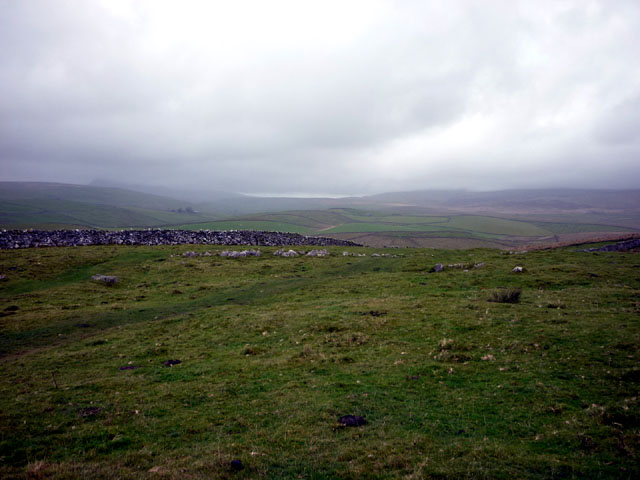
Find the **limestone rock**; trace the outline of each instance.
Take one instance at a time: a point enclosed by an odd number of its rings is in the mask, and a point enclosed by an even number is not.
[[[116,276],[112,276],[97,274],[96,274],[91,277],[92,280],[103,283],[107,285],[113,285],[117,283],[118,281],[118,277]]]

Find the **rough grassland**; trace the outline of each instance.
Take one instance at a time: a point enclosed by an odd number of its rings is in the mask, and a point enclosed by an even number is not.
[[[640,410],[638,402],[640,330],[640,260],[635,253],[579,253],[568,249],[511,255],[490,250],[454,251],[400,249],[383,252],[404,255],[395,258],[343,257],[339,248],[330,258],[275,258],[266,247],[261,258],[181,257],[182,251],[217,251],[204,247],[88,247],[0,251],[0,272],[8,277],[0,286],[0,478],[303,478],[308,479],[341,478],[639,478]],[[520,304],[489,303],[489,294],[500,287],[522,288]],[[453,268],[430,274],[434,263],[486,263],[479,269]],[[337,420],[346,413],[364,416],[368,423],[360,427],[341,427]],[[119,276],[120,282],[112,288],[89,280],[96,273]],[[230,466],[233,458],[241,461],[245,469],[234,473]],[[526,268],[523,274],[510,273],[515,264]],[[182,361],[171,368],[162,364],[169,359]]]

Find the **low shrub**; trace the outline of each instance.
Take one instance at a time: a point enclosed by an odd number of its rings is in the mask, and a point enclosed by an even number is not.
[[[511,304],[519,303],[522,291],[520,288],[501,288],[491,292],[488,298],[488,302],[503,303],[513,303]]]

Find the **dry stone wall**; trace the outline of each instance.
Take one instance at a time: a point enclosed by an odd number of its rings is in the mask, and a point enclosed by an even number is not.
[[[353,242],[323,237],[314,237],[291,233],[256,231],[211,231],[205,230],[197,231],[175,230],[131,230],[115,231],[93,230],[59,230],[47,231],[31,230],[0,230],[0,249],[13,249],[39,247],[103,245],[179,245],[183,244],[281,246],[305,245],[320,246],[362,246]]]

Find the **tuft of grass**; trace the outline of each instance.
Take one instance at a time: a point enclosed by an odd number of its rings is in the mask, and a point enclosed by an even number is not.
[[[500,288],[494,290],[490,292],[488,299],[489,302],[500,303],[508,303],[515,304],[520,302],[521,295],[522,291],[520,288]]]

